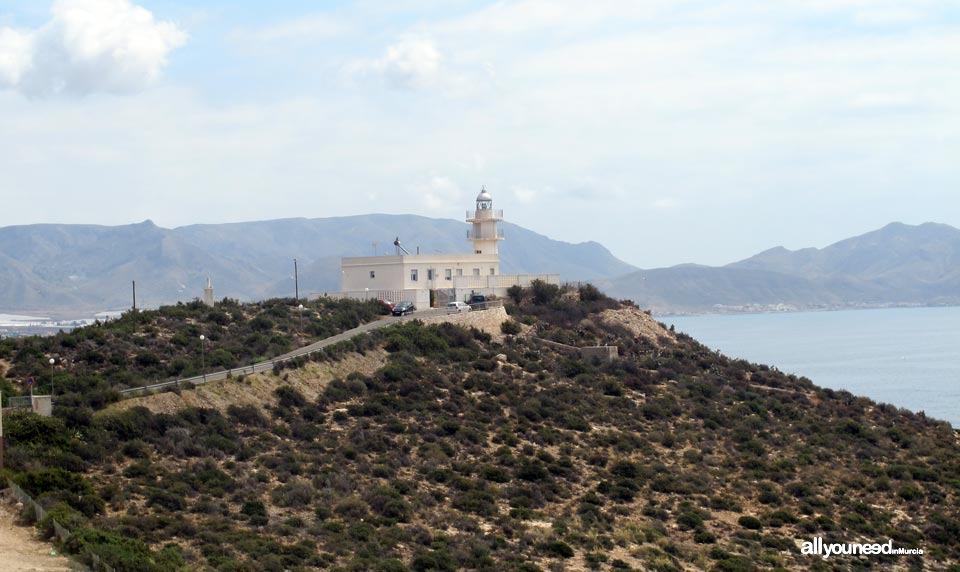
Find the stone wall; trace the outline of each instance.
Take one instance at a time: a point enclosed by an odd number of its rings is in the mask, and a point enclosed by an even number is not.
[[[589,361],[596,359],[600,360],[602,362],[610,362],[615,360],[618,356],[618,346],[592,346],[580,348],[580,353],[584,360]]]
[[[428,324],[448,322],[460,325],[466,328],[473,327],[497,337],[502,335],[501,328],[501,324],[509,319],[509,317],[504,307],[500,306],[495,308],[479,311],[474,311],[463,313],[455,313],[419,318],[423,323]]]
[[[618,346],[596,346],[578,347],[540,338],[534,337],[531,339],[536,343],[546,346],[563,353],[589,361],[596,359],[605,363],[611,362],[618,358],[619,351]]]

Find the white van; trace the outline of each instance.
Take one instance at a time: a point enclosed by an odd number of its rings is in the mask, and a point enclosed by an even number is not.
[[[459,301],[449,302],[446,307],[448,313],[458,313],[467,312],[471,311],[471,307],[467,304]]]

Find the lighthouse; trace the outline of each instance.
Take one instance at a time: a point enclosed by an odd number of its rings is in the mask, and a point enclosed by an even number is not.
[[[423,254],[419,244],[413,253],[401,246],[401,237],[395,238],[396,253],[382,255],[375,252],[373,256],[345,257],[341,259],[341,290],[327,295],[363,299],[380,299],[394,302],[410,301],[418,308],[443,307],[449,303],[475,300],[478,296],[491,297],[504,297],[509,288],[515,286],[526,288],[536,281],[559,285],[560,277],[555,274],[516,274],[504,275],[500,274],[499,241],[504,240],[504,231],[498,226],[503,219],[503,210],[495,210],[491,194],[483,187],[476,197],[475,209],[466,212],[466,238],[472,246],[472,252],[442,252],[428,248]]]
[[[498,255],[498,242],[504,239],[503,230],[498,228],[498,222],[503,220],[503,210],[493,210],[493,199],[483,186],[481,191],[476,200],[476,208],[474,212],[468,212],[465,221],[472,224],[472,229],[467,232],[467,238],[474,244],[474,254]]]

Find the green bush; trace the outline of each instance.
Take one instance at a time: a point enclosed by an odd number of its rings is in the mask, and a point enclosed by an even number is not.
[[[35,499],[42,497],[53,498],[63,501],[87,517],[91,517],[103,511],[105,504],[96,493],[92,485],[83,476],[58,468],[45,468],[19,474],[15,477],[14,481]]]
[[[87,529],[82,529],[73,533],[64,546],[66,551],[83,556],[88,550],[101,558],[103,562],[112,567],[118,572],[175,572],[178,568],[169,568],[170,564],[178,567],[172,554],[168,552],[160,559],[162,563],[157,562],[157,557],[146,544],[139,540],[123,537],[112,533]]]
[[[738,520],[738,524],[743,527],[750,530],[758,530],[762,529],[762,522],[758,518],[751,516],[741,516]]]
[[[701,528],[703,525],[703,519],[697,512],[682,512],[677,518],[677,523],[681,530],[685,530],[687,531]]]
[[[46,515],[38,523],[38,527],[43,535],[47,538],[53,538],[55,533],[53,522],[54,520],[67,530],[71,531],[79,529],[86,523],[87,519],[81,513],[65,503],[61,502],[46,510]]]
[[[549,542],[542,546],[542,549],[544,553],[550,556],[562,558],[566,559],[571,558],[575,555],[573,548],[563,541],[556,540]]]
[[[501,333],[509,335],[515,335],[521,333],[522,329],[519,323],[513,320],[505,320],[501,325]]]

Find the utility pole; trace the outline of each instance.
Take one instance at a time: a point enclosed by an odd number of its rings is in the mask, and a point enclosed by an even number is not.
[[[0,391],[0,470],[4,469],[4,445],[3,424],[2,401],[2,391]]]
[[[136,299],[136,284],[135,280],[133,281],[132,282],[132,290],[133,304],[132,309],[135,313],[137,308]]]
[[[295,297],[297,301],[299,301],[299,297],[298,276],[298,267],[297,260],[298,259],[294,258],[295,280]]]

